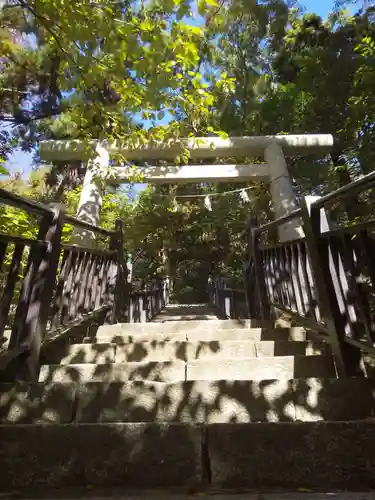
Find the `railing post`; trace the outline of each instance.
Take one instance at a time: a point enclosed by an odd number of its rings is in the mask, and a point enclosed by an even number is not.
[[[212,277],[213,276],[209,275],[207,285],[208,304],[212,307],[214,303],[213,298],[213,282]]]
[[[321,315],[325,322],[330,334],[330,342],[335,359],[338,376],[364,376],[361,366],[361,355],[360,350],[345,343],[344,338],[345,333],[343,319],[337,301],[330,265],[330,255],[329,240],[321,237],[321,210],[320,206],[316,207],[312,204],[310,214],[306,200],[302,200],[301,206],[302,210],[303,228],[305,233],[308,251],[308,257],[312,272],[313,279],[315,283],[318,302]]]
[[[220,292],[219,282],[219,278],[215,278],[214,285],[214,289],[215,305],[218,316],[222,319],[223,317],[222,300],[221,302],[222,295]]]
[[[110,250],[116,253],[115,254],[109,272],[109,305],[111,306],[109,316],[107,320],[110,324],[114,324],[119,318],[120,302],[125,303],[125,299],[122,292],[123,287],[122,278],[127,279],[122,274],[124,269],[123,262],[123,236],[122,221],[118,219],[115,223],[115,229],[110,239]]]
[[[246,227],[246,250],[244,266],[244,273],[243,277],[244,283],[245,296],[247,312],[249,318],[255,318],[255,313],[253,305],[253,298],[254,294],[251,293],[251,284],[255,290],[255,283],[251,283],[250,279],[250,275],[252,268],[253,261],[252,246],[252,229],[258,227],[258,219],[255,215],[250,215]]]
[[[127,322],[129,323],[133,323],[134,321],[134,298],[132,294],[130,293],[128,297],[128,305],[127,318]]]
[[[53,292],[55,287],[61,248],[61,239],[63,224],[62,215],[59,209],[53,207],[50,213],[44,215],[40,223],[37,240],[46,242],[46,247],[34,247],[31,251],[29,261],[28,271],[24,281],[8,348],[26,347],[26,354],[18,359],[16,369],[16,377],[20,380],[34,381],[38,379],[39,373],[39,360],[40,350],[47,324]]]
[[[225,319],[225,295],[222,288],[220,278],[217,278],[215,282],[216,294],[217,300],[217,304],[218,312],[220,316],[218,317]]]
[[[168,276],[167,276],[164,281],[164,291],[165,289],[164,295],[165,299],[164,300],[164,306],[168,305],[169,303],[170,284],[170,280]]]
[[[264,274],[262,263],[260,248],[260,238],[258,234],[256,228],[251,228],[251,251],[254,263],[255,285],[258,298],[260,311],[260,315],[261,319],[267,320],[271,318],[271,314]]]
[[[147,294],[144,288],[143,288],[142,292],[139,296],[139,304],[140,318],[140,323],[147,322]]]

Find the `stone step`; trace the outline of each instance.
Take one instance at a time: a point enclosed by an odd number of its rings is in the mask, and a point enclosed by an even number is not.
[[[329,354],[329,348],[328,344],[308,341],[281,341],[277,342],[269,341],[258,342],[248,341],[176,342],[156,341],[158,342],[144,342],[124,344],[107,343],[60,345],[52,345],[44,352],[43,364],[55,364],[110,363],[164,361],[205,359],[209,358],[222,359],[239,359],[253,357],[263,357],[297,355],[308,355]]]
[[[131,380],[172,381],[184,381],[186,378],[186,364],[182,361],[177,360],[172,362],[141,362],[94,364],[89,363],[85,364],[55,365],[45,365],[41,366],[39,377],[39,382],[86,382],[91,381],[96,382],[123,381]]]
[[[81,341],[86,342],[125,344],[131,342],[164,342],[169,341],[173,342],[192,341],[190,342],[205,341],[209,342],[216,341],[250,341],[254,342],[265,341],[298,341],[313,340],[311,334],[301,327],[281,328],[276,328],[268,329],[262,328],[240,329],[233,329],[191,330],[184,332],[164,332],[162,328],[155,331],[136,332],[132,334],[124,331],[115,325],[100,328],[94,337],[86,337]]]
[[[193,426],[186,424],[158,423],[78,424],[54,425],[0,425],[1,438],[0,459],[0,491],[15,491],[31,487],[80,488],[121,487],[128,491],[132,488],[154,489],[164,487],[192,488],[199,493],[206,485],[209,477],[212,489],[266,488],[285,489],[353,490],[359,491],[375,489],[375,425],[371,422],[352,422],[214,424],[207,426]]]
[[[162,323],[176,321],[174,322],[187,321],[214,321],[218,319],[216,315],[212,314],[180,314],[182,315],[176,314],[173,315],[169,314],[167,315],[163,314],[159,314],[151,321],[154,323]]]
[[[288,356],[234,359],[215,359],[193,360],[185,363],[179,360],[168,362],[139,362],[96,364],[42,365],[39,377],[39,382],[61,382],[114,381],[141,380],[164,381],[205,380],[251,380],[274,379],[286,380],[294,378],[319,377],[335,377],[335,369],[332,356],[311,355],[313,356]]]
[[[289,487],[297,489],[306,488],[319,490],[326,489],[345,489],[358,491],[360,488],[373,489],[375,485],[375,452],[367,442],[375,436],[375,425],[371,422],[362,421],[356,422],[286,423],[237,424],[215,424],[208,427],[207,438],[210,460],[211,483],[218,488],[249,487],[285,488]]]
[[[158,421],[181,422],[194,424],[205,423],[303,421],[346,420],[355,420],[371,417],[374,411],[374,400],[373,391],[375,384],[353,379],[348,383],[338,379],[311,379],[244,381],[202,381],[171,383],[136,383],[110,384],[90,383],[80,386],[77,393],[76,420],[84,422],[149,422]]]
[[[184,305],[176,304],[174,305],[169,305],[154,318],[153,322],[175,321],[188,320],[218,320],[218,317],[210,307],[206,305]]]
[[[274,322],[266,320],[224,320],[214,319],[212,320],[176,320],[168,321],[161,325],[160,322],[134,323],[118,323],[114,325],[104,325],[99,328],[99,331],[110,329],[131,334],[142,332],[156,332],[173,333],[184,332],[188,330],[194,330],[198,329],[203,330],[210,330],[214,328],[218,330],[235,329],[264,328],[274,328]]]
[[[18,424],[49,424],[77,422],[175,422],[195,424],[295,421],[358,420],[372,417],[374,413],[374,397],[375,381],[371,379],[330,379],[308,378],[290,380],[198,381],[171,383],[153,382],[67,383],[24,383],[0,385],[0,422]]]
[[[211,307],[206,304],[168,304],[165,309],[160,312],[152,321],[166,321],[193,320],[210,320],[212,319],[217,320],[218,318]]]
[[[52,343],[43,350],[42,364],[49,364],[54,365],[61,364],[65,365],[70,364],[80,364],[84,363],[101,364],[114,363],[116,360],[116,344],[108,342],[106,343],[96,343],[72,344]]]
[[[61,384],[59,383],[25,383],[0,383],[0,423],[41,424],[51,424],[72,422],[73,418],[73,410],[77,394],[77,385],[70,383]]]
[[[312,356],[288,356],[253,358],[248,358],[240,360],[218,360],[212,359],[191,361],[186,364],[186,380],[253,380],[273,379],[286,380],[296,378],[319,377],[335,377],[336,373],[332,356],[326,356],[314,355]]]

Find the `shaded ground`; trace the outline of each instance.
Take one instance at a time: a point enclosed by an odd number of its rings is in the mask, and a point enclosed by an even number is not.
[[[81,492],[69,493],[65,493],[60,490],[51,492],[47,495],[36,494],[29,496],[23,496],[16,493],[10,494],[5,493],[0,493],[0,500],[24,500],[32,498],[42,498],[45,500],[107,500],[188,500],[200,497],[205,497],[211,500],[375,500],[375,492],[339,492],[317,493],[305,491],[303,492],[256,492],[240,493],[222,492],[218,493],[212,492],[198,492],[194,494],[188,494],[164,492],[138,492],[122,494],[112,494],[103,492],[97,493],[93,491],[83,494]]]

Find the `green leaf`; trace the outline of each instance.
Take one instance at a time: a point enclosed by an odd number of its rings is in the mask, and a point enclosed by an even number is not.
[[[2,165],[0,164],[0,174],[3,175],[9,175],[9,171]],[[1,160],[1,163],[4,161],[5,160]]]

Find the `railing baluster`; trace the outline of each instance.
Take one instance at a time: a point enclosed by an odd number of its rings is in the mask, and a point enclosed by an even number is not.
[[[94,294],[95,292],[95,306],[94,304],[95,309],[99,309],[100,305],[101,305],[102,291],[103,283],[104,279],[105,265],[105,257],[100,257],[102,258],[98,259],[97,266],[97,270],[98,280],[97,278]]]
[[[77,317],[79,302],[80,289],[82,285],[83,275],[85,260],[85,252],[80,251],[77,255],[77,262],[73,288],[72,293],[72,298],[70,311],[69,318],[74,319]]]
[[[3,241],[0,241],[0,272],[2,272],[3,268],[4,261],[6,254],[7,249],[8,247],[8,243]]]
[[[260,248],[259,249],[260,244],[259,237],[256,229],[252,229],[251,233],[252,247],[252,253],[254,260],[255,276],[255,280],[257,291],[259,296],[260,312],[261,319],[269,319],[271,311],[270,312],[269,302],[266,289],[264,276],[264,272],[262,260],[262,254]]]
[[[123,257],[123,237],[122,220],[116,220],[115,231],[111,238],[110,248],[114,253],[110,268],[109,289],[109,297],[110,313],[107,319],[109,323],[113,324],[120,315],[121,304],[124,299],[123,294],[120,292],[125,289],[125,284],[121,282],[122,271],[124,266]]]
[[[77,292],[79,280],[79,272],[81,264],[81,252],[77,252],[72,274],[72,280],[69,298],[68,313],[68,322],[72,321],[75,317],[76,304],[77,296]]]
[[[349,303],[349,288],[342,262],[340,239],[332,235],[327,241],[322,241],[322,245],[328,244],[329,261],[331,273],[337,303],[340,313],[342,325],[346,336],[353,337],[352,322],[355,318],[355,313],[352,304]]]
[[[304,306],[303,293],[301,282],[301,278],[298,267],[298,244],[292,244],[289,250],[290,254],[290,263],[291,285],[293,287],[296,304],[296,309],[297,313],[303,316],[307,313]]]
[[[111,258],[107,256],[105,260],[104,272],[102,285],[101,290],[101,302],[102,304],[107,303],[109,294],[109,275],[111,263]],[[90,305],[91,303],[91,297],[90,299]],[[94,273],[94,268],[93,271]],[[92,285],[92,280],[91,283]],[[90,293],[91,295],[91,290]]]
[[[303,247],[303,261],[304,259],[303,269],[306,274],[307,282],[308,285],[306,289],[310,292],[309,295],[311,298],[311,316],[319,323],[323,322],[323,320],[320,309],[318,303],[318,299],[316,286],[313,278],[311,265],[308,256],[308,249],[306,243]]]
[[[336,367],[339,375],[344,376],[364,375],[360,366],[360,360],[359,351],[348,344],[344,344],[345,326],[335,292],[337,285],[333,280],[331,275],[332,267],[331,262],[330,249],[326,238],[321,238],[321,212],[320,205],[317,210],[312,204],[311,217],[305,201],[302,208],[302,215],[309,253],[309,259],[317,289],[318,301],[321,307],[321,313],[330,333],[330,341],[336,362]]]
[[[24,249],[24,246],[20,244],[16,244],[14,247],[11,263],[9,269],[7,278],[4,290],[1,298],[0,305],[0,339],[3,335],[8,320],[8,316],[12,302],[16,285],[19,280],[19,274],[21,266],[22,257]]]
[[[128,312],[127,319],[128,323],[131,323],[135,322],[135,303],[134,301],[135,299],[133,295],[134,294],[130,294],[128,298],[129,305],[128,306]]]
[[[70,264],[66,284],[64,291],[64,304],[62,313],[62,324],[64,325],[69,322],[70,318],[71,308],[72,295],[74,284],[74,280],[75,276],[78,257],[76,253],[73,253],[70,260]]]
[[[280,293],[277,274],[277,263],[275,260],[275,254],[273,249],[270,250],[271,261],[270,259],[271,269],[272,285],[274,290],[274,294],[275,302],[277,304],[283,303],[280,297]]]
[[[287,304],[289,308],[293,310],[292,299],[290,292],[289,285],[289,278],[286,259],[286,255],[284,247],[279,247],[276,251],[276,257],[279,263],[279,267],[280,271],[279,271],[281,290],[282,292],[283,304]]]
[[[97,298],[100,293],[100,277],[102,257],[100,256],[94,256],[93,269],[93,277],[91,285],[91,306],[90,306],[93,311],[100,307],[99,306]],[[90,268],[91,267],[87,266],[87,281],[88,283],[88,277]],[[87,284],[86,285],[85,294],[87,293]]]
[[[375,240],[368,234],[367,230],[362,230],[358,232],[356,244],[358,256],[359,254],[363,268],[368,271],[365,271],[369,281],[367,285],[367,295],[368,311],[370,319],[369,329],[371,333],[371,344],[374,345],[375,341],[375,261],[374,257],[375,249]]]
[[[296,286],[295,279],[297,277],[296,275],[294,279],[293,256],[293,246],[288,244],[284,249],[286,256],[286,267],[288,275],[288,282],[289,294],[292,301],[292,305],[294,312],[298,313],[299,311],[298,298],[299,300],[298,293],[298,286]]]
[[[57,329],[61,323],[61,314],[63,306],[63,293],[65,284],[67,277],[67,271],[69,264],[69,252],[64,251],[62,257],[60,268],[60,272],[57,285],[55,294],[55,298],[51,313],[52,314],[51,325],[51,330]]]
[[[349,296],[353,301],[353,307],[355,316],[351,321],[351,326],[356,340],[364,340],[360,338],[363,333],[366,338],[365,342],[372,346],[371,329],[371,320],[368,301],[366,295],[360,282],[361,278],[361,268],[363,269],[361,256],[359,252],[356,256],[356,249],[350,234],[342,234],[340,240],[342,245],[341,250],[341,254],[349,282],[350,291]]]
[[[82,317],[85,315],[85,308],[85,299],[87,291],[88,280],[89,276],[90,264],[90,257],[91,257],[89,252],[84,252],[84,258],[82,264],[82,273],[79,286],[78,298],[77,305],[78,315]]]
[[[274,295],[275,291],[272,281],[271,264],[271,255],[269,251],[268,250],[264,250],[263,252],[262,250],[262,254],[264,265],[264,271],[266,283],[266,285],[268,292],[268,297],[270,302],[274,303],[275,299]]]

